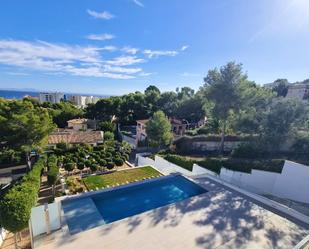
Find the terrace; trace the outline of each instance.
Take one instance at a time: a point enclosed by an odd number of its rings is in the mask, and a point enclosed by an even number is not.
[[[188,248],[292,248],[309,233],[309,226],[264,205],[234,190],[220,184],[205,176],[189,178],[208,191],[204,193],[181,201],[154,209],[107,224],[103,224],[88,230],[71,235],[69,230],[64,227],[54,232],[49,238],[48,242],[40,240],[35,240],[35,248],[46,249],[95,248],[106,248],[110,249],[117,248]],[[87,212],[88,208],[84,207],[82,212]],[[95,194],[96,192],[88,193]]]

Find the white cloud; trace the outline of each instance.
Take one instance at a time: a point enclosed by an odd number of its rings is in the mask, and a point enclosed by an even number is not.
[[[100,50],[111,52],[117,51],[119,49],[117,47],[110,45],[102,47],[101,46]]]
[[[133,54],[133,55],[137,53],[139,50],[140,49],[136,48],[127,46],[123,48],[122,47],[122,51],[127,52],[125,53]]]
[[[187,77],[201,77],[201,75],[197,73],[193,73],[185,72],[179,75],[182,75],[180,76]]]
[[[110,13],[106,11],[101,12],[97,12],[89,9],[87,9],[87,13],[91,16],[97,19],[103,19],[108,20],[114,18],[115,16]]]
[[[140,68],[130,68],[114,66],[106,65],[105,64],[104,68],[106,71],[116,73],[134,74],[141,72],[143,70]]]
[[[143,70],[139,68],[124,68],[120,67],[122,65],[134,63],[134,58],[130,61],[128,58],[126,64],[124,59],[121,64],[121,59],[117,58],[115,60],[119,65],[119,67],[110,67],[112,66],[106,64],[101,57],[100,52],[103,48],[93,47],[87,47],[63,45],[49,43],[41,41],[32,42],[13,40],[0,40],[0,64],[2,64],[22,68],[56,74],[67,74],[79,76],[94,77],[103,77],[117,79],[130,79],[136,77],[136,74]],[[135,62],[139,61],[136,57]],[[112,49],[108,47],[104,49]]]
[[[137,5],[141,7],[144,7],[144,5],[141,1],[137,0],[133,0],[133,2]]]
[[[116,66],[127,66],[139,63],[142,63],[146,61],[142,58],[139,58],[135,56],[119,56],[121,57],[117,57],[111,60],[108,60],[107,63],[108,64]]]
[[[180,50],[183,51],[187,50],[189,47],[188,45],[183,45]]]
[[[180,51],[166,50],[145,50],[141,52],[144,57],[136,56],[139,50],[136,48],[130,47],[118,48],[112,45],[99,47],[95,46],[85,46],[62,44],[51,43],[43,41],[34,41],[34,42],[18,40],[0,40],[0,64],[17,68],[15,75],[19,72],[32,73],[26,70],[39,71],[49,74],[69,75],[91,77],[103,77],[117,79],[131,79],[137,77],[148,76],[152,74],[144,72],[142,68],[130,66],[147,62],[145,57],[152,58],[162,56],[176,56]],[[108,54],[116,51],[125,53],[116,57]]]
[[[109,40],[115,38],[115,36],[111,34],[103,33],[105,34],[91,34],[86,37],[87,39],[94,40],[102,41],[105,40]]]
[[[154,74],[154,73],[147,72],[149,73],[145,72],[141,72],[139,75],[139,76],[146,77],[151,75]]]
[[[178,53],[178,51],[172,50],[154,50],[146,49],[148,50],[144,50],[144,54],[150,58],[152,58],[162,56],[176,56]]]

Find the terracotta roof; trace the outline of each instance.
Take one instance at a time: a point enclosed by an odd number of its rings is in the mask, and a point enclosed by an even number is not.
[[[150,119],[146,119],[142,120],[136,120],[137,123],[146,124],[149,120]]]
[[[67,121],[68,123],[79,124],[84,124],[88,122],[88,119],[83,118],[81,119],[74,119]]]
[[[63,130],[65,131],[60,131],[52,132],[49,136],[48,140],[48,144],[58,144],[64,142],[64,143],[73,144],[82,144],[80,143],[91,144],[101,142],[103,142],[103,133],[100,131],[81,131],[67,130]]]

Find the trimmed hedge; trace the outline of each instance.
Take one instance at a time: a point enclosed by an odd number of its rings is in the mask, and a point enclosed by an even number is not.
[[[22,180],[15,185],[5,194],[0,202],[0,213],[1,225],[7,230],[11,232],[15,233],[20,231],[28,226],[28,222],[30,218],[31,212],[31,208],[36,205],[37,200],[38,196],[38,192],[40,187],[41,173],[44,167],[45,163],[45,158],[41,157],[34,165],[32,170],[27,173],[22,179]]]
[[[231,170],[243,172],[247,173],[251,173],[251,170],[254,169],[273,172],[281,173],[284,165],[284,160],[272,159],[274,160],[248,160],[225,158],[206,158],[202,160],[193,160],[179,155],[171,154],[164,155],[159,155],[164,157],[168,161],[175,164],[180,166],[188,170],[192,171],[193,165],[194,163],[200,166],[219,174],[221,172],[221,168],[223,167]]]
[[[59,169],[57,165],[57,157],[53,155],[48,158],[48,167],[47,180],[49,185],[54,185],[56,182],[58,177],[59,171]]]

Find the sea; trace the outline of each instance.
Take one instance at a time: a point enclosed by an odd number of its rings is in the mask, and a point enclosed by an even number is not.
[[[22,99],[26,96],[37,97],[39,97],[39,92],[37,91],[28,91],[10,90],[0,90],[0,98],[11,99]],[[68,97],[71,95],[79,95],[88,96],[90,95],[99,97],[103,98],[107,98],[111,95],[103,95],[89,94],[85,94],[77,93],[79,94],[69,93],[63,93]]]

